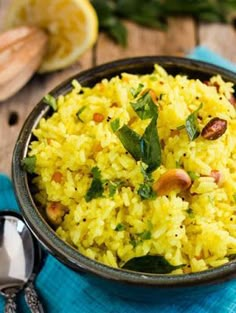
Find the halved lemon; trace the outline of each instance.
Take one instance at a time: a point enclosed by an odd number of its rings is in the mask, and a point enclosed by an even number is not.
[[[6,28],[9,28],[22,25],[34,25],[44,29],[49,36],[49,40],[47,52],[40,67],[39,72],[47,72],[57,70],[65,67],[77,61],[80,56],[95,43],[98,33],[98,21],[96,13],[91,3],[87,0],[13,0],[13,1],[6,15],[5,24]]]

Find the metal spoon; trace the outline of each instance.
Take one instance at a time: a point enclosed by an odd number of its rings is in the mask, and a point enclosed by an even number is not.
[[[44,311],[42,306],[37,297],[36,291],[34,289],[33,284],[33,280],[36,274],[38,263],[35,262],[36,257],[41,257],[40,247],[36,242],[28,229],[24,223],[20,215],[14,212],[8,211],[2,211],[0,214],[0,291],[6,298],[5,313],[12,313],[16,312],[16,294],[26,286],[25,299],[32,313],[43,313]]]

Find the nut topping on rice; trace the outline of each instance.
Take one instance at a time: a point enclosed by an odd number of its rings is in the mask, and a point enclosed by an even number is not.
[[[219,76],[211,77],[206,84],[198,79],[192,79],[183,75],[172,76],[156,64],[153,73],[144,75],[136,75],[125,73],[118,77],[103,80],[91,88],[83,87],[77,82],[73,81],[71,92],[55,100],[50,94],[45,100],[52,108],[50,117],[42,118],[34,134],[27,157],[21,163],[32,175],[32,183],[38,188],[33,198],[45,211],[49,222],[54,225],[59,236],[86,256],[113,267],[122,267],[147,272],[180,274],[201,271],[227,263],[236,253],[236,235],[234,219],[236,208],[236,111],[229,98],[234,92],[232,83],[226,82]]]

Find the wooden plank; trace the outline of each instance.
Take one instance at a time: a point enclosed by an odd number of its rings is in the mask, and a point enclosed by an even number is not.
[[[27,116],[39,100],[49,91],[64,80],[79,72],[80,71],[92,66],[93,54],[92,50],[90,50],[84,54],[77,63],[63,70],[48,74],[40,75],[35,75],[22,90],[17,93],[17,94],[6,101],[0,103],[0,171],[10,175],[11,169],[11,162],[13,149],[20,130]],[[4,16],[9,0],[0,0],[0,29]]]
[[[131,22],[125,22],[128,32],[128,47],[123,48],[115,43],[109,38],[103,34],[100,35],[97,45],[96,63],[99,64],[120,58],[131,57],[146,55],[184,55],[194,48],[196,42],[195,33],[196,33],[194,21],[190,18],[175,17],[168,20],[168,27],[167,31],[162,31],[154,29],[146,28]]]
[[[165,44],[163,48],[163,53],[167,55],[178,56],[184,56],[190,52],[195,47],[197,42],[196,33],[196,25],[193,19],[189,17],[172,17],[168,19],[168,29],[165,40]]]
[[[126,48],[124,48],[114,42],[104,34],[100,34],[97,44],[96,63],[99,64],[121,58],[131,57],[135,57],[143,55],[151,55],[160,54],[165,41],[165,33],[161,31],[147,28],[136,24],[129,21],[125,22],[128,32],[128,44]]]
[[[234,62],[236,62],[236,31],[232,25],[222,24],[218,23],[210,24],[202,23],[199,27],[199,44],[205,46],[209,48],[213,51]]]

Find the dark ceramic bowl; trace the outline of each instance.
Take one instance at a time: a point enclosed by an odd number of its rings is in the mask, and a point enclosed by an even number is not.
[[[13,156],[12,169],[14,186],[17,198],[24,218],[30,229],[46,249],[52,254],[69,267],[80,273],[94,284],[101,286],[122,296],[137,299],[161,301],[164,299],[174,299],[179,296],[182,298],[186,296],[195,296],[200,294],[204,294],[224,287],[230,279],[234,278],[236,270],[236,262],[232,261],[224,265],[217,268],[197,273],[177,275],[146,274],[111,268],[88,258],[79,253],[79,252],[59,238],[47,222],[43,215],[36,206],[30,191],[30,178],[22,168],[20,161],[27,155],[28,147],[32,137],[32,131],[38,124],[40,119],[49,114],[50,108],[46,104],[41,101],[36,106],[27,119],[22,129],[16,144]],[[84,86],[92,86],[104,78],[110,78],[123,72],[128,72],[138,74],[153,72],[153,65],[157,63],[164,67],[171,74],[183,73],[192,78],[206,80],[212,75],[219,74],[227,81],[232,81],[236,86],[236,75],[233,73],[222,68],[205,63],[188,59],[172,57],[157,57],[143,57],[120,60],[99,66],[80,73],[64,82],[52,91],[51,94],[56,97],[61,94],[65,94],[71,90],[71,82],[72,78],[76,79]]]

